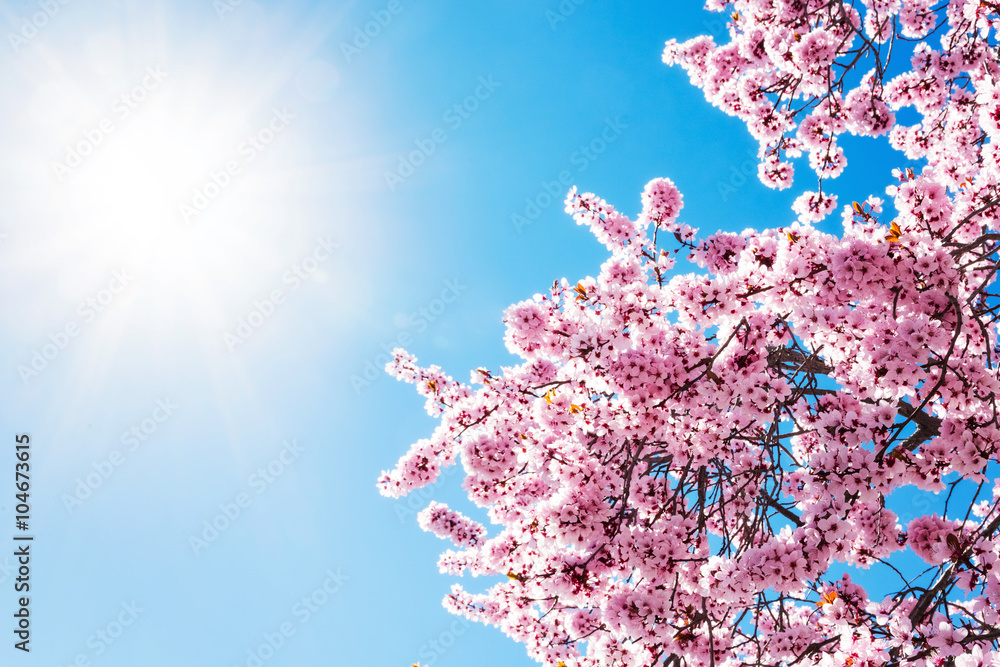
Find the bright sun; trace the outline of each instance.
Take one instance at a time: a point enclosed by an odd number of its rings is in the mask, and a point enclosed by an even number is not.
[[[219,256],[212,234],[199,233],[193,226],[202,223],[229,227],[231,222],[217,216],[211,220],[199,213],[197,218],[187,219],[180,213],[182,204],[190,203],[192,192],[229,158],[218,137],[229,134],[203,119],[192,120],[176,113],[168,90],[162,90],[158,99],[149,100],[146,107],[119,121],[110,117],[103,125],[114,129],[101,137],[99,125],[88,137],[100,141],[95,146],[86,135],[73,148],[90,152],[79,160],[79,165],[64,177],[63,198],[79,224],[100,245],[94,249],[111,257],[126,256],[145,267],[150,275],[167,282],[182,278],[199,266],[205,266],[205,255]],[[226,254],[238,258],[242,249],[229,247]]]
[[[318,229],[329,229],[329,210],[315,203],[337,188],[305,139],[315,126],[308,92],[337,82],[336,68],[305,67],[324,35],[307,29],[293,53],[262,59],[231,58],[219,50],[233,26],[214,24],[185,40],[190,49],[166,46],[170,23],[150,8],[147,28],[134,35],[113,23],[74,44],[72,57],[54,52],[21,60],[6,76],[30,83],[18,126],[10,134],[10,149],[0,162],[20,179],[10,193],[11,237],[6,274],[12,284],[22,280],[27,288],[14,290],[15,307],[38,328],[57,327],[79,317],[76,306],[104,288],[113,272],[125,270],[136,279],[93,328],[118,328],[145,341],[159,338],[172,355],[192,345],[231,358],[221,340],[263,295],[284,286],[282,276],[313,249]],[[258,27],[257,43],[266,44],[270,24],[247,13],[243,17]]]
[[[250,108],[233,98],[171,76],[158,68],[148,68],[137,86],[98,106],[90,122],[73,132],[50,163],[44,199],[60,221],[57,236],[66,260],[99,271],[126,266],[138,275],[144,294],[162,304],[156,318],[167,317],[172,303],[184,317],[194,317],[202,324],[232,316],[223,312],[229,305],[253,297],[252,291],[283,249],[275,245],[283,220],[275,212],[289,213],[288,198],[282,196],[281,181],[286,178],[294,132],[285,131],[295,123],[294,111],[283,106]],[[192,314],[191,304],[197,301],[214,312]]]

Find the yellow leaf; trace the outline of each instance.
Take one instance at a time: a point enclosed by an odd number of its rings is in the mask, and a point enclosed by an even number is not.
[[[892,221],[890,228],[890,233],[886,237],[887,240],[893,242],[899,242],[902,233],[899,227],[895,221]]]
[[[816,603],[816,606],[822,606],[826,604],[832,604],[836,600],[838,596],[836,591],[830,591],[822,596],[820,601]]]

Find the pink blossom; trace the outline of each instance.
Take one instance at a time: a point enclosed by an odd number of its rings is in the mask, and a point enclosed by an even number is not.
[[[462,463],[464,493],[497,530],[435,502],[419,514],[420,525],[461,548],[443,552],[438,567],[447,574],[491,577],[483,593],[453,587],[443,602],[451,612],[500,629],[547,667],[792,664],[863,667],[892,664],[969,667],[998,664],[990,643],[1000,619],[1000,483],[988,484],[1000,459],[1000,333],[997,322],[997,254],[1000,250],[1000,75],[997,6],[975,0],[865,0],[857,2],[710,1],[707,8],[729,14],[727,43],[704,37],[665,45],[664,62],[682,67],[711,104],[741,121],[759,144],[759,178],[775,190],[794,187],[794,161],[805,157],[821,185],[798,193],[792,211],[776,211],[774,228],[699,235],[679,218],[684,199],[672,181],[661,177],[645,185],[640,214],[632,219],[595,194],[569,191],[565,210],[607,248],[608,258],[588,276],[557,280],[545,291],[507,308],[505,343],[516,359],[503,369],[476,369],[467,385],[397,349],[387,370],[415,387],[438,424],[429,438],[420,439],[377,481],[381,494],[396,498],[433,483],[447,466]],[[839,237],[820,224],[838,205],[822,181],[839,177],[847,162],[845,133],[882,141],[900,150],[898,167],[868,190],[845,196]],[[866,571],[891,593],[875,599],[849,576],[830,573],[840,567]],[[931,565],[927,572],[896,572],[903,551]],[[675,257],[688,258],[699,271],[672,274]]]
[[[458,512],[451,510],[444,504],[432,501],[417,517],[420,527],[442,538],[449,539],[459,547],[469,547],[474,546],[481,542],[486,532],[483,526]]]

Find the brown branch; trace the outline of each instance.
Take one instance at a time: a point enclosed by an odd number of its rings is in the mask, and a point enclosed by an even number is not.
[[[928,414],[922,410],[918,411],[911,405],[902,400],[899,400],[896,407],[899,414],[910,419],[922,428],[927,430],[934,436],[939,435],[939,430],[942,422],[940,418]]]
[[[801,352],[790,348],[777,348],[769,352],[767,357],[769,366],[776,368],[783,364],[791,364],[795,365],[795,372],[799,371],[814,374],[830,374],[834,369],[815,355],[808,356]]]
[[[834,368],[815,355],[808,355],[791,348],[778,348],[770,351],[767,358],[769,367],[813,374],[831,374]],[[913,452],[919,445],[940,433],[941,419],[927,413],[921,408],[916,408],[902,400],[896,403],[897,412],[906,419],[906,423],[911,421],[917,424],[917,430],[901,444],[901,447]],[[835,393],[835,390],[823,389],[799,389],[799,394],[821,395]],[[887,450],[883,450],[878,455],[880,460]]]
[[[961,562],[972,545],[971,544],[960,554],[955,554],[952,562],[948,565],[934,584],[921,595],[909,616],[911,624],[915,627],[924,620],[925,615],[931,610],[930,605],[934,598],[943,591],[951,584],[957,564]],[[977,537],[984,539],[989,538],[1000,526],[1000,514]]]
[[[767,503],[767,505],[778,511],[781,515],[788,519],[798,527],[804,526],[804,522],[799,517],[783,506],[778,503],[775,499],[762,490],[761,489],[760,495]]]

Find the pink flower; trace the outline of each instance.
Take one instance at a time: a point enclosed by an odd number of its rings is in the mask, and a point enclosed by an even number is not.
[[[799,220],[803,222],[820,222],[836,208],[836,203],[837,199],[835,195],[824,195],[820,193],[812,192],[805,192],[794,201],[792,208],[799,216]]]
[[[671,229],[671,225],[675,222],[683,206],[683,198],[671,179],[659,178],[651,181],[647,184],[642,195],[642,211],[639,217],[640,222],[653,223],[664,229]]]

